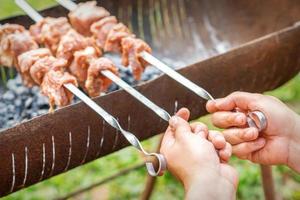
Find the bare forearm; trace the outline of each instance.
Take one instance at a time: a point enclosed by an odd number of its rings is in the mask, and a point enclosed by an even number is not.
[[[289,153],[288,162],[288,166],[297,172],[300,173],[300,135],[300,116],[297,115],[295,118],[295,127],[292,134],[293,136],[291,139],[289,146]]]
[[[214,200],[219,199],[230,200],[234,200],[236,195],[236,192],[234,187],[231,183],[226,180],[222,178],[218,177],[207,176],[207,173],[206,175],[201,177],[202,178],[197,181],[196,181],[187,187],[185,185],[185,200],[196,200],[201,199]]]

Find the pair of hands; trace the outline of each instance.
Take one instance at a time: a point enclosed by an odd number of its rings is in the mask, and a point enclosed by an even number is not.
[[[247,159],[255,163],[268,164],[284,164],[300,173],[300,160],[298,159],[300,151],[300,121],[298,116],[281,102],[273,97],[257,94],[253,94],[241,92],[236,92],[226,97],[212,102],[207,102],[207,109],[212,115],[212,120],[214,125],[220,128],[224,128],[223,134],[213,131],[209,131],[205,125],[200,123],[192,124],[188,124],[189,112],[185,109],[181,109],[170,121],[170,125],[164,137],[161,148],[161,152],[167,158],[168,168],[184,185],[187,198],[191,198],[201,195],[216,197],[221,197],[230,199],[234,198],[238,180],[236,171],[230,166],[227,163],[232,151],[236,156],[242,159]],[[267,128],[259,134],[257,128],[247,128],[246,114],[252,111],[260,111],[264,113],[268,121]],[[230,111],[238,107],[241,112],[235,113]]]

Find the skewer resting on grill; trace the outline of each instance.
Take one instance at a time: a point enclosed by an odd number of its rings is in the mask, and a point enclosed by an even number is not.
[[[158,167],[154,167],[153,161],[147,161],[146,164],[147,169],[150,175],[155,176],[162,174],[166,167],[166,162],[164,158],[161,154],[153,153],[149,153],[144,150],[139,140],[135,136],[135,135],[123,129],[115,118],[104,110],[76,87],[73,83],[66,83],[62,85],[79,98],[91,108],[101,116],[112,126],[120,131],[123,135],[128,141],[132,145],[139,150],[143,152],[146,157],[155,157],[158,165]],[[30,13],[30,16],[39,21],[38,22],[44,19],[41,16],[25,2],[21,0],[16,0],[16,2],[26,13]],[[125,86],[131,88],[131,93],[129,94],[139,94],[139,93],[124,82],[118,77],[109,70],[103,70],[102,73],[107,75],[107,76],[112,78],[115,82],[120,82],[120,85]],[[171,117],[167,112],[157,106],[149,100],[145,97],[140,94],[140,95],[140,96],[144,97],[139,99],[147,100],[152,103],[148,107],[152,108],[159,115],[163,117],[163,119],[167,120]],[[57,72],[54,70],[47,73],[45,77],[49,74]]]
[[[140,75],[143,71],[147,65],[149,63],[173,79],[193,92],[197,95],[207,100],[214,100],[211,94],[204,89],[183,76],[179,73],[156,58],[151,54],[151,48],[143,41],[134,37],[134,35],[130,33],[129,29],[125,27],[122,23],[117,23],[116,17],[109,16],[105,16],[101,19],[97,20],[91,25],[90,30],[94,36],[96,38],[100,39],[100,44],[104,38],[106,40],[104,46],[102,47],[104,51],[121,51],[122,55],[122,63],[126,66],[131,65],[134,74],[136,79],[139,79]],[[79,16],[76,18],[77,13],[81,13],[80,10],[84,10],[86,5],[93,6],[94,10],[99,9],[103,10],[104,8],[96,6],[96,2],[92,1],[84,3],[77,5],[70,0],[55,0],[71,12],[69,14],[70,21],[80,20]],[[265,117],[262,113],[254,112],[248,114],[248,125],[252,127],[257,127],[260,131],[266,126]],[[114,40],[113,41],[115,48],[108,48],[108,44],[110,44],[110,40]],[[93,16],[92,11],[88,16]],[[121,47],[121,50],[118,48]]]
[[[190,90],[202,98],[209,100],[215,99],[205,90],[191,81],[180,74],[153,56],[150,51],[145,48],[136,47],[136,52],[129,52],[134,53],[133,57],[135,57],[134,62],[126,62],[123,58],[123,63],[130,64],[134,66],[131,66],[136,73],[139,74],[143,71],[148,62],[149,63],[170,77]],[[84,4],[90,4],[91,2],[82,3],[77,5],[73,2],[69,0],[57,0],[61,5],[70,11],[69,15],[70,19],[78,13],[80,9],[84,9]],[[130,43],[130,39],[134,40],[133,44],[137,44],[141,41],[137,41],[137,40],[132,33],[131,36],[126,37],[126,36],[121,39],[119,45],[123,46],[122,52],[124,58],[128,58],[128,52],[124,51],[127,45],[126,44]],[[97,36],[97,34],[95,34],[97,31],[95,27],[97,23],[101,23],[101,21],[106,20],[107,17],[103,17],[103,19],[101,19],[97,22],[96,20],[90,27],[93,34]],[[121,25],[115,22],[113,18],[110,17],[115,25],[115,27]],[[114,26],[112,26],[110,32],[112,32]],[[95,2],[92,6],[97,7]],[[130,50],[134,49],[134,47],[131,47]],[[107,36],[109,38],[109,32]],[[132,57],[129,57],[131,61]],[[136,77],[140,77],[137,74]],[[129,45],[133,46],[132,43]],[[97,8],[102,8],[101,6]],[[92,16],[92,13],[89,14]],[[105,52],[105,47],[104,50]]]
[[[130,94],[156,113],[159,116],[163,119],[167,121],[170,119],[170,114],[155,104],[143,95],[137,91],[113,73],[111,71],[107,70],[103,70],[103,68],[105,68],[114,65],[111,61],[106,58],[102,58],[98,59],[94,59],[91,63],[89,68],[87,72],[89,74],[85,84],[86,90],[88,90],[90,94],[96,93],[94,91],[93,85],[94,86],[99,87],[100,84],[94,84],[92,83],[95,75],[96,77],[99,72],[114,82],[119,86],[124,89]],[[89,52],[86,50],[91,50],[89,51],[93,52],[93,48],[90,48],[88,47],[82,51],[76,51],[75,54],[85,54],[92,55],[90,59],[93,59],[96,54],[94,53],[83,53],[85,52]],[[80,82],[82,81],[86,78],[78,78],[79,83]],[[70,67],[70,71],[72,72],[72,64]],[[94,95],[91,96],[97,96],[98,94]],[[73,54],[68,54],[70,55],[69,57]],[[75,77],[80,77],[79,75]],[[103,83],[105,84],[103,85],[109,85],[107,84]],[[38,18],[40,17],[35,17]],[[85,73],[80,73],[83,74]],[[98,91],[100,90],[95,90]]]

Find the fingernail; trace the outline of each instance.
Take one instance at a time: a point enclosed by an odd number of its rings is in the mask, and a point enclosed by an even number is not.
[[[194,133],[197,135],[204,137],[205,136],[205,132],[201,130],[199,131]]]
[[[262,146],[264,146],[266,141],[265,140],[264,138],[259,138],[257,141],[257,145]]]
[[[241,124],[245,123],[244,122],[244,116],[240,114],[238,114],[235,119],[236,121],[236,123]]]
[[[245,134],[245,138],[249,139],[253,138],[254,134],[254,133],[253,129],[248,129]]]
[[[177,116],[173,116],[169,121],[169,125],[172,127],[176,127],[176,126],[178,122],[178,117]]]
[[[202,128],[201,126],[196,126],[194,132],[197,134],[202,131],[203,133]]]

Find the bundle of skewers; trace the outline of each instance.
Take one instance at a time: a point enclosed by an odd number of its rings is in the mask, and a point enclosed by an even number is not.
[[[143,153],[147,157],[155,157],[159,164],[155,168],[153,160],[146,163],[149,174],[155,176],[161,174],[166,168],[166,161],[162,155],[145,151],[135,135],[123,129],[117,120],[76,87],[80,86],[90,97],[95,97],[106,91],[113,81],[123,89],[157,114],[161,118],[167,122],[170,118],[170,114],[130,86],[119,77],[118,68],[111,60],[102,56],[108,53],[114,53],[121,54],[123,66],[131,68],[134,78],[138,81],[149,63],[204,99],[214,99],[211,95],[205,90],[184,77],[151,55],[151,48],[146,42],[136,37],[124,24],[120,22],[105,9],[97,6],[95,0],[77,5],[70,1],[58,1],[71,11],[69,15],[70,24],[67,18],[63,17],[56,18],[48,17],[44,18],[27,4],[26,0],[14,0],[36,23],[27,30],[22,26],[14,24],[5,24],[0,27],[0,64],[5,66],[14,67],[21,75],[24,84],[29,87],[36,85],[40,86],[41,92],[49,98],[50,112],[56,106],[61,107],[71,103],[74,94],[98,114],[113,127],[121,132],[128,142]]]
[[[116,18],[103,8],[96,6],[96,2],[92,1],[80,4],[77,8],[69,13],[70,24],[67,18],[63,17],[56,18],[48,17],[39,20],[27,30],[22,25],[12,24],[0,25],[0,64],[4,66],[15,67],[17,71],[21,74],[24,84],[29,87],[36,85],[40,86],[42,93],[49,98],[49,102],[51,110],[55,106],[65,106],[71,103],[73,96],[68,90],[64,88],[64,84],[71,83],[76,86],[78,85],[92,97],[94,97],[107,90],[112,81],[100,72],[108,70],[118,76],[118,70],[114,63],[109,59],[101,56],[106,52],[120,53],[122,56],[122,64],[127,67],[131,66],[135,79],[139,80],[141,75],[148,63],[141,58],[139,54],[144,51],[151,53],[151,49],[147,43],[140,39],[136,38],[124,24],[118,22]]]

